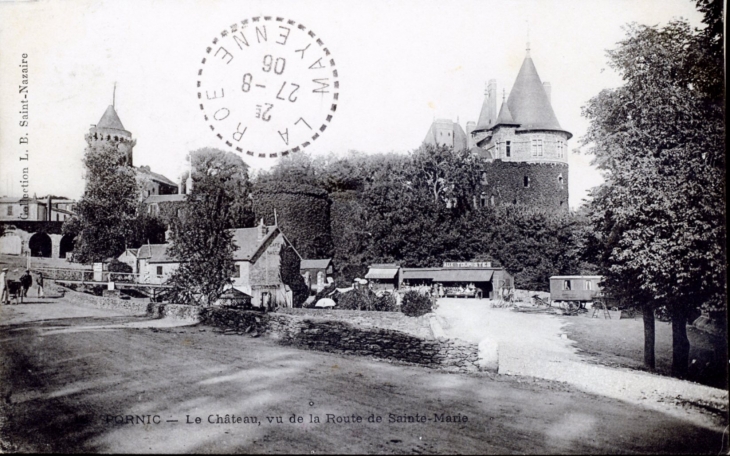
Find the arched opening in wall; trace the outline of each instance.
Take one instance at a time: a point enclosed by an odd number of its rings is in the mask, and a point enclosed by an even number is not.
[[[513,204],[516,205],[517,203],[517,199],[515,199],[517,198],[513,199]]]
[[[485,207],[486,205],[487,197],[485,194],[481,194],[480,197],[480,207]]]
[[[562,189],[564,185],[564,180],[562,174],[561,174],[557,177],[560,188]]]
[[[29,239],[29,247],[31,252],[31,256],[36,257],[52,257],[52,243],[51,239],[49,235],[45,233],[36,233]]]
[[[530,180],[529,176],[524,176],[523,181],[523,185],[525,188],[529,188],[530,184]]]
[[[560,208],[563,208],[564,204],[564,201],[561,200],[559,204]]]
[[[73,252],[74,242],[74,236],[67,234],[62,237],[60,243],[59,258],[66,258],[68,253]]]

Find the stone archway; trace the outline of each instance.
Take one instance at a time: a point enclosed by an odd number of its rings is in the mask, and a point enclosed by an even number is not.
[[[29,240],[29,247],[32,257],[44,257],[48,258],[52,257],[53,250],[53,246],[51,238],[48,234],[39,232],[32,235]]]
[[[59,258],[66,258],[67,253],[73,252],[75,237],[72,235],[68,234],[63,236],[60,240],[59,254]]]

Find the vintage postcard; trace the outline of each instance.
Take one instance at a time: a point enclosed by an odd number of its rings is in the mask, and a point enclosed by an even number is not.
[[[276,0],[0,0],[0,452],[413,454],[486,453],[729,453],[725,174],[725,4],[720,0],[396,0],[392,1]]]

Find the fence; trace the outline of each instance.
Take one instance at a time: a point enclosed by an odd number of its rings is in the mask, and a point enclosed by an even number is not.
[[[127,273],[104,271],[96,272],[92,270],[82,269],[48,268],[41,267],[39,268],[33,268],[33,271],[43,273],[44,278],[54,280],[68,280],[84,282],[110,282],[133,283],[140,283],[140,274],[136,273]]]

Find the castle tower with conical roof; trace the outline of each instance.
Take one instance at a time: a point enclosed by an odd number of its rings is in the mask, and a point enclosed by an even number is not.
[[[561,127],[551,105],[551,85],[541,80],[531,56],[528,42],[526,55],[509,95],[503,102],[496,116],[496,83],[491,79],[476,127],[470,131],[470,143],[476,145],[471,150],[475,155],[485,158],[485,166],[481,173],[483,189],[480,201],[488,201],[492,204],[524,204],[543,208],[568,210],[568,153],[567,142],[573,135]]]
[[[99,122],[91,127],[89,131],[85,136],[86,141],[90,146],[98,142],[105,142],[113,145],[123,152],[125,157],[125,164],[129,166],[133,166],[133,148],[136,144],[136,140],[132,138],[131,132],[125,130],[115,109],[114,105],[109,105]]]

